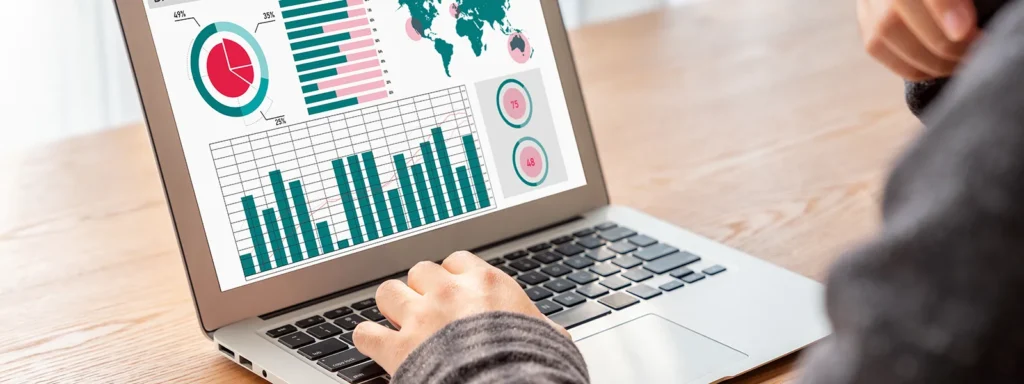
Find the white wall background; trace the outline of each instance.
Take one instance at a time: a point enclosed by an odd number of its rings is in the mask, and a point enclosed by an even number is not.
[[[30,146],[79,134],[117,127],[139,121],[142,117],[112,2],[108,0],[31,0],[5,2],[8,17],[0,27],[0,123],[4,127],[0,150]],[[571,28],[695,0],[560,0],[567,24]]]

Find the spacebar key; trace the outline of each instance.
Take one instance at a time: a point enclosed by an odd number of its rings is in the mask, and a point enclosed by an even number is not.
[[[593,320],[611,313],[611,310],[604,306],[591,301],[587,303],[551,316],[548,318],[567,329],[569,329]]]

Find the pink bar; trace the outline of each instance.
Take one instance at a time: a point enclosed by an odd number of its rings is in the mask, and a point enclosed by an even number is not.
[[[349,0],[348,3],[349,6],[355,6],[362,5],[364,1],[362,0]]]
[[[377,57],[377,51],[373,49],[369,50],[358,52],[346,55],[348,62],[352,62],[370,58],[374,58]]]
[[[369,25],[368,18],[361,18],[359,19],[351,20],[347,20],[332,24],[326,25],[323,28],[325,33],[327,33],[350,29]]]
[[[359,30],[351,32],[350,33],[351,38],[354,39],[362,37],[370,36],[372,32],[371,33],[371,29],[367,28],[365,29]]]
[[[340,52],[346,52],[358,49],[370,47],[374,45],[373,39],[366,39],[358,41],[339,45]]]
[[[339,74],[349,73],[366,69],[372,68],[379,67],[380,63],[376,60],[367,61],[351,64],[346,65],[335,68]]]
[[[367,103],[375,101],[386,98],[388,95],[387,91],[382,91],[375,93],[358,97],[358,103],[360,104]]]
[[[373,82],[348,88],[342,89],[335,91],[337,97],[340,98],[346,97],[354,94],[361,93],[372,90],[384,88],[386,84],[384,80],[383,80]]]
[[[318,84],[318,90],[324,90],[340,86],[377,78],[383,77],[383,71],[378,69],[378,70],[368,72],[350,76],[341,78],[338,78],[322,82]]]
[[[355,9],[348,11],[348,14],[351,19],[352,18],[366,15],[366,13],[365,9]],[[350,6],[352,5],[356,5],[355,3],[351,2],[349,2]],[[361,5],[362,1],[360,0],[359,2]]]

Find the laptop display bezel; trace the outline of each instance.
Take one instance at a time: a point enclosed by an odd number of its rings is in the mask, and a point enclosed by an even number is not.
[[[587,181],[585,186],[535,201],[436,229],[421,235],[375,247],[364,251],[222,292],[217,279],[206,233],[200,215],[146,13],[145,0],[115,0],[145,116],[198,316],[204,331],[210,332],[229,324],[294,305],[404,271],[423,260],[438,260],[454,250],[475,248],[567,219],[608,204],[608,197],[569,43],[557,0],[540,0],[542,5]]]

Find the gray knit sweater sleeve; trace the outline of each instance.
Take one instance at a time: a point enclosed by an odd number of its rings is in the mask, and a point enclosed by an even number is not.
[[[584,384],[589,382],[586,364],[572,341],[541,320],[513,313],[494,312],[459,320],[448,325],[417,348],[399,368],[393,379],[393,384],[442,384],[525,383],[548,384]]]

